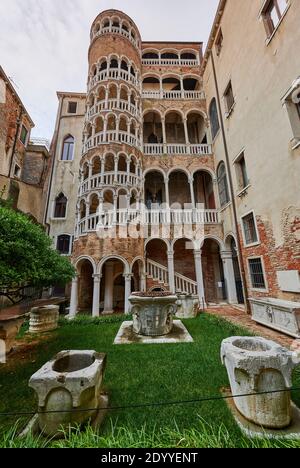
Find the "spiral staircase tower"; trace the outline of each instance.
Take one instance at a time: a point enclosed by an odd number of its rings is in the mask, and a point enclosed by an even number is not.
[[[91,28],[91,42],[88,55],[89,69],[85,122],[83,137],[83,150],[80,168],[80,179],[76,219],[76,228],[73,261],[76,266],[85,258],[93,259],[95,266],[93,272],[93,315],[98,316],[100,312],[100,288],[105,259],[119,258],[127,262],[124,266],[125,290],[125,312],[129,310],[128,298],[131,290],[132,274],[131,268],[136,258],[142,261],[144,254],[143,240],[123,234],[129,220],[137,215],[143,195],[142,172],[142,87],[141,37],[138,29],[131,19],[123,13],[115,10],[109,10],[101,13],[94,21]],[[114,229],[115,236],[99,236],[99,222]],[[78,285],[72,286],[71,311],[78,308]],[[109,287],[107,281],[104,287]]]

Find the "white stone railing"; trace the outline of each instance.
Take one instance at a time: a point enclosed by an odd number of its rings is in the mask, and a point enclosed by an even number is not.
[[[148,259],[146,263],[146,270],[147,276],[157,281],[166,286],[169,286],[169,275],[168,268],[152,260]],[[197,295],[198,288],[197,287],[197,282],[192,280],[191,279],[180,274],[175,272],[174,276],[175,278],[175,286],[176,292],[179,292],[188,294]]]
[[[147,276],[165,285],[167,287],[169,283],[169,279],[168,268],[158,263],[151,260],[147,260],[146,265],[146,270]]]
[[[199,156],[212,154],[212,146],[205,144],[189,144],[191,145],[183,144],[169,144],[165,145],[161,144],[144,144],[144,150],[143,148],[144,155],[149,156],[161,156],[166,154],[169,155],[199,155]]]
[[[88,85],[88,92],[95,86],[99,83],[109,80],[122,80],[127,82],[135,86],[139,91],[141,88],[141,82],[130,73],[132,72],[117,68],[107,69],[97,73],[90,81]]]
[[[161,90],[163,91],[157,90],[144,90],[142,93],[142,99],[153,99],[160,100],[158,99],[175,100],[205,100],[205,91],[171,91]]]
[[[126,225],[131,222],[136,221],[144,226],[159,225],[215,225],[220,224],[220,218],[218,210],[205,210],[201,209],[181,210],[155,210],[123,209],[119,210],[108,210],[101,213],[101,221],[105,227],[110,227],[117,225]],[[78,228],[79,235],[82,235],[97,230],[97,226],[100,220],[100,214],[93,214],[82,220],[80,220]]]
[[[113,186],[117,185],[129,187],[133,187],[140,186],[141,182],[141,178],[135,174],[124,172],[117,172],[112,171],[92,176],[90,179],[86,179],[79,187],[79,197],[92,190],[103,188],[101,187],[105,186]]]
[[[195,67],[199,67],[201,62],[197,59],[169,59],[157,58],[155,59],[142,59],[142,65],[147,66],[182,66]]]
[[[113,110],[113,111],[117,110],[118,111],[127,112],[136,117],[141,118],[140,109],[128,101],[115,99],[111,99],[107,101],[100,101],[90,108],[87,115],[88,119],[90,119],[104,111],[109,111]]]
[[[130,145],[135,147],[141,150],[141,143],[136,136],[120,130],[121,131],[111,131],[101,132],[89,138],[83,146],[83,154],[90,150],[103,144],[116,143],[122,143]]]
[[[130,33],[119,27],[110,26],[108,27],[102,28],[102,29],[92,35],[92,40],[102,35],[111,34],[119,34],[128,39],[139,51],[140,52],[139,46],[136,40],[132,37]]]
[[[176,292],[179,292],[187,294],[197,295],[198,291],[197,282],[190,279],[180,274],[175,272],[175,286]]]

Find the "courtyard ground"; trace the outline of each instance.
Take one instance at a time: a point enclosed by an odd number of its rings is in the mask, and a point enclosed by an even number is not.
[[[0,446],[26,446],[99,447],[234,447],[281,446],[300,447],[300,442],[283,442],[251,441],[243,436],[232,418],[225,401],[219,400],[197,403],[154,406],[158,403],[192,400],[216,396],[220,396],[220,389],[229,386],[226,370],[220,363],[220,346],[223,339],[235,335],[249,335],[249,331],[219,317],[204,314],[195,319],[183,322],[194,339],[194,343],[166,345],[134,345],[114,346],[113,342],[123,318],[118,317],[106,320],[93,320],[83,317],[73,322],[61,321],[60,328],[53,333],[44,335],[38,339],[25,334],[25,326],[19,338],[19,345],[12,355],[7,365],[0,367],[0,412],[36,411],[34,392],[27,386],[30,376],[59,351],[70,349],[84,350],[89,349],[107,353],[108,357],[104,386],[110,397],[110,405],[132,408],[109,412],[99,435],[89,428],[82,433],[66,434],[64,439],[58,442],[39,439],[18,440],[14,433],[17,421],[20,429],[29,418],[0,416]],[[294,385],[300,387],[300,371],[296,371],[294,377]],[[300,407],[300,392],[292,396]],[[139,407],[149,403],[154,405],[147,407]]]

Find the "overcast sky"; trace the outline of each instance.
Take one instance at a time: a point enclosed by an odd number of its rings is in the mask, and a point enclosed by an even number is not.
[[[207,41],[219,0],[66,0],[0,0],[0,63],[7,75],[11,78],[16,89],[36,125],[32,135],[51,139],[57,110],[56,90],[85,92],[87,76],[87,55],[90,27],[93,20],[102,10],[112,8],[124,11],[137,23],[143,40],[169,41]]]

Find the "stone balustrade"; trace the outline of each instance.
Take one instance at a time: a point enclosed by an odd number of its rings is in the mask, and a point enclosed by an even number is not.
[[[175,155],[196,155],[200,156],[205,155],[212,155],[212,146],[207,144],[144,144],[143,151],[145,156],[152,156]]]
[[[161,99],[170,100],[205,100],[206,96],[204,91],[195,91],[191,90],[191,91],[180,90],[176,91],[160,90],[142,90],[142,99],[153,99],[157,100]]]

